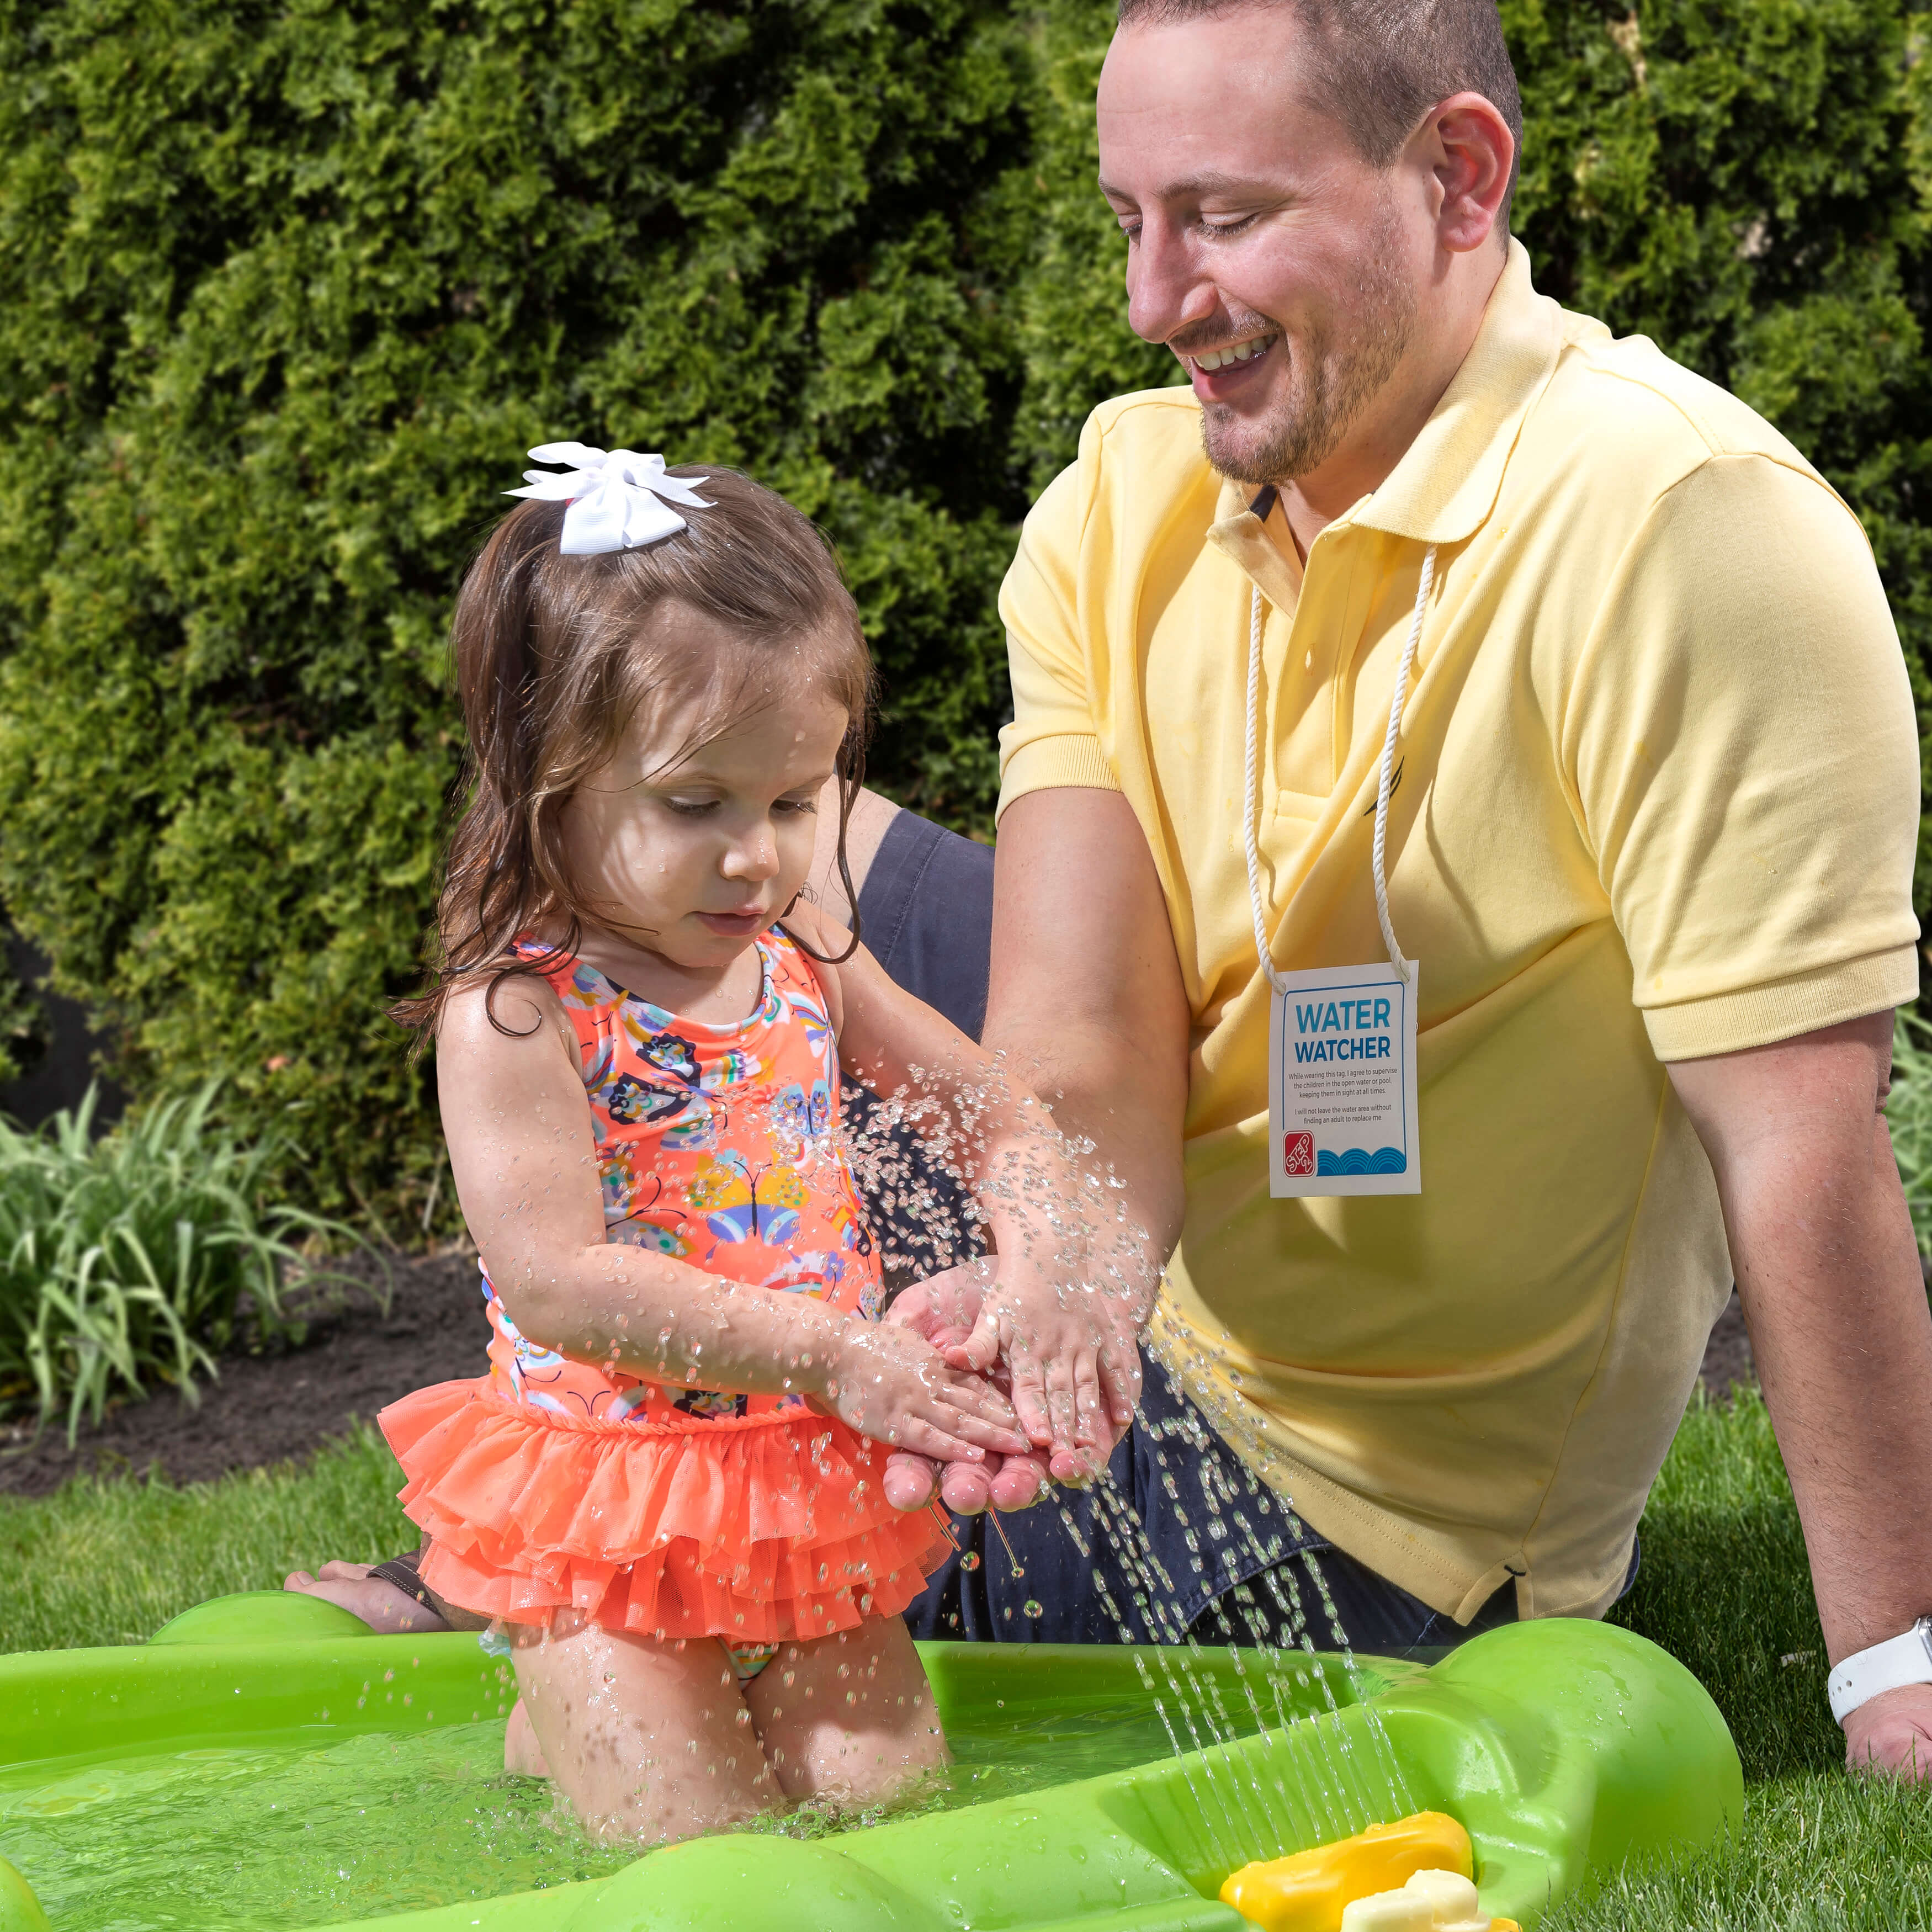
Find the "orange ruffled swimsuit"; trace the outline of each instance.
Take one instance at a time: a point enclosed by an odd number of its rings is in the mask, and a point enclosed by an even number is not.
[[[420,1565],[423,1582],[454,1604],[511,1623],[540,1624],[566,1606],[604,1626],[668,1639],[718,1637],[747,1678],[787,1639],[811,1640],[904,1610],[950,1547],[934,1514],[894,1510],[882,1492],[886,1448],[806,1407],[801,1396],[722,1394],[661,1384],[558,1355],[520,1334],[485,1276],[490,1374],[421,1390],[382,1411],[380,1423],[407,1478],[402,1504],[432,1540]],[[748,1021],[722,1027],[680,1018],[623,992],[583,961],[565,957],[541,968],[574,1026],[596,1132],[608,1240],[658,1249],[712,1274],[778,1293],[806,1293],[869,1321],[879,1313],[880,1268],[837,1136],[840,1075],[825,996],[809,960],[776,928],[755,942],[762,968],[761,997]]]

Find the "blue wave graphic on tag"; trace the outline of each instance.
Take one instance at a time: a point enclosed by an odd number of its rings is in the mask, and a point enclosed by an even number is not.
[[[1371,1154],[1361,1148],[1351,1148],[1338,1154],[1325,1149],[1318,1150],[1317,1156],[1317,1174],[1322,1177],[1402,1174],[1406,1172],[1406,1156],[1403,1150],[1385,1146]]]

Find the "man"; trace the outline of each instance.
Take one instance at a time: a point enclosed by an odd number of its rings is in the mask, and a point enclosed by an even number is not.
[[[1005,590],[1016,714],[1005,736],[987,1040],[1030,1072],[1145,1222],[1144,1274],[1167,1270],[1150,1332],[1216,1424],[1123,1444],[1142,1515],[1159,1519],[1204,1457],[1262,1476],[1349,1576],[1452,1627],[1511,1615],[1600,1614],[1632,1574],[1636,1525],[1734,1272],[1803,1520],[1832,1664],[1903,1636],[1932,1604],[1932,1324],[1882,1114],[1893,1007],[1915,995],[1916,752],[1906,677],[1868,548],[1850,512],[1772,428],[1640,340],[1622,341],[1540,297],[1505,225],[1521,114],[1492,1],[1126,0],[1098,93],[1101,185],[1123,228],[1132,325],[1173,350],[1189,385],[1105,404],[1032,514]],[[1370,854],[1382,744],[1412,612],[1420,626],[1387,811],[1387,908],[1396,943],[1418,962],[1420,1193],[1375,1198],[1270,1198],[1267,986],[1255,925],[1282,972],[1383,960]],[[1852,1760],[1932,1771],[1932,1695],[1892,1652],[1867,1664],[1846,1730]],[[1255,1544],[1196,1571],[1196,1603],[1270,1576]],[[1069,1562],[1035,1636],[1098,1618]],[[1028,1589],[1061,1529],[1043,1509],[1013,1521]],[[1246,739],[1250,617],[1260,592],[1260,662],[1252,752]],[[992,1552],[953,1598],[986,1621]],[[998,1310],[1002,1334],[1022,1336],[1043,1310]],[[1243,848],[1253,811],[1255,913]]]

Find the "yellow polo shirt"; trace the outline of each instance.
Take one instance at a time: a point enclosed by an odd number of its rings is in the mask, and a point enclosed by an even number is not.
[[[1186,388],[1122,397],[1093,413],[1074,464],[1040,498],[1004,588],[1016,716],[1003,736],[1003,807],[1042,787],[1115,788],[1132,805],[1156,865],[1194,1022],[1185,1144],[1187,1214],[1156,1325],[1237,1446],[1316,1529],[1443,1612],[1465,1619],[1512,1574],[1523,1615],[1600,1613],[1622,1584],[1642,1505],[1684,1408],[1732,1276],[1712,1175],[1664,1064],[1769,1042],[1911,1000],[1917,986],[1912,881],[1919,778],[1914,714],[1900,649],[1866,539],[1842,500],[1767,422],[1640,338],[1624,339],[1538,295],[1516,244],[1467,361],[1394,473],[1318,535],[1303,569],[1277,507],[1264,524],[1203,458],[1198,405]],[[1426,545],[1438,559],[1402,730],[1387,850],[1390,912],[1402,950],[1419,960],[1420,1195],[1274,1201],[1266,1160],[1268,993],[1256,956],[1242,850],[1245,673],[1251,585],[1266,598],[1259,841],[1274,956],[1288,970],[1383,958],[1370,876],[1376,763]]]

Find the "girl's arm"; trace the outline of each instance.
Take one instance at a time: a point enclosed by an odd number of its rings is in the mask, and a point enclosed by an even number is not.
[[[514,1322],[530,1340],[575,1360],[656,1380],[730,1392],[803,1394],[866,1435],[931,1456],[978,1460],[986,1448],[1014,1452],[1025,1448],[1006,1402],[976,1377],[955,1369],[917,1336],[846,1316],[803,1293],[781,1294],[713,1276],[679,1259],[606,1240],[592,1118],[579,1070],[578,1046],[555,994],[542,982],[520,976],[501,982],[494,1006],[507,1034],[490,1023],[481,984],[453,996],[437,1032],[440,1107],[459,1198],[491,1282]]]
[[[1034,1442],[1052,1448],[1052,1473],[1066,1480],[1090,1475],[1130,1418],[1140,1390],[1136,1331],[1145,1312],[1137,1247],[1116,1193],[1054,1127],[1048,1109],[992,1054],[894,982],[863,946],[848,962],[819,970],[844,1012],[837,1030],[846,1068],[883,1097],[903,1096],[908,1122],[975,1192],[997,1255],[968,1341],[946,1351],[950,1360],[985,1372],[1004,1354],[1011,1371],[1014,1408]],[[795,906],[786,920],[821,953],[842,952],[850,938],[811,908]]]

